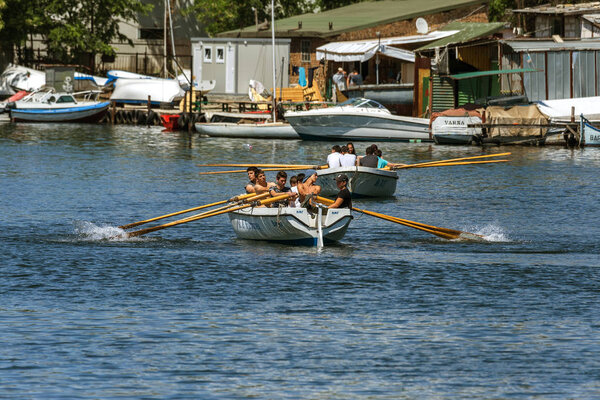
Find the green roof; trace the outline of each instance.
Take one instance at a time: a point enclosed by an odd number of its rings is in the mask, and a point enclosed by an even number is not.
[[[328,37],[338,35],[345,32],[359,30],[446,11],[481,4],[488,3],[490,0],[385,0],[381,1],[366,1],[335,9],[317,13],[304,14],[282,19],[275,21],[275,36],[284,38],[297,37]],[[271,29],[257,31],[255,24],[244,28],[220,33],[218,37],[271,37]]]
[[[516,73],[534,72],[538,72],[541,70],[526,68],[522,68],[518,69],[496,70],[482,71],[478,71],[449,75],[450,78],[458,80],[465,79],[494,75]]]
[[[439,30],[460,30],[456,34],[437,40],[415,50],[415,52],[434,49],[440,47],[444,47],[448,45],[467,42],[479,38],[488,36],[499,31],[504,28],[505,22],[487,23],[478,23],[456,22],[452,22]]]

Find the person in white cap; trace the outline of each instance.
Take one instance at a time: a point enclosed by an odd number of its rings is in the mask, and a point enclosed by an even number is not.
[[[342,92],[346,90],[346,82],[347,78],[345,72],[340,66],[337,71],[332,77],[333,82],[337,85],[338,89]]]
[[[339,190],[337,197],[334,203],[327,208],[352,208],[352,203],[351,196],[350,192],[347,187],[348,183],[348,179],[347,175],[343,174],[338,174],[335,178],[336,183]]]

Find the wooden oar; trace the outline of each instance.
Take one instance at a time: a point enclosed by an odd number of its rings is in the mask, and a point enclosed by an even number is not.
[[[251,167],[253,166],[259,168],[283,168],[294,167],[312,169],[317,169],[322,167],[317,165],[301,164],[252,164],[246,163],[242,164],[236,163],[213,163],[211,164],[197,164],[197,166],[202,167]]]
[[[249,207],[262,205],[266,205],[289,198],[291,194],[283,194],[281,195],[263,200],[254,201],[251,203],[233,207],[219,211],[210,213],[203,213],[197,216],[196,216],[174,221],[164,224],[124,234],[126,238],[135,237],[159,230],[202,219],[238,210]]]
[[[244,169],[242,170],[236,170],[218,171],[200,172],[197,174],[202,175],[225,174],[230,173],[243,173],[248,172]],[[311,169],[312,167],[308,168],[300,167],[292,167],[288,168],[265,168],[261,170],[266,172],[273,171],[282,171],[280,170],[291,171],[302,170]]]
[[[446,166],[469,165],[480,164],[497,163],[504,162],[508,162],[511,160],[487,160],[483,161],[475,161],[455,162],[439,163],[435,163],[423,165],[418,165],[416,164],[403,167],[395,168],[396,169],[420,168],[437,167]]]
[[[452,162],[470,160],[493,157],[498,157],[502,156],[511,155],[510,151],[505,153],[499,153],[488,155],[477,156],[443,160],[426,162],[415,164],[409,164],[404,166],[400,166],[393,168],[396,169],[413,168],[417,166],[431,164],[445,163]]]
[[[392,216],[391,216],[354,207],[351,209],[359,212],[392,222],[427,232],[446,239],[458,239],[481,240],[484,236],[452,229],[444,228],[428,225],[413,221],[407,220]],[[334,203],[334,201],[317,195],[317,201],[329,205]]]
[[[230,199],[217,202],[205,205],[184,210],[160,216],[149,219],[128,224],[120,226],[118,227],[122,229],[127,229],[147,223],[170,217],[202,209],[230,202],[236,202],[250,197],[255,196],[255,193],[248,194],[237,196]]]

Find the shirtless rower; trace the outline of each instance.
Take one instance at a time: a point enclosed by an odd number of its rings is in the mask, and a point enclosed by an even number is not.
[[[320,194],[321,190],[321,186],[315,184],[317,179],[317,172],[318,171],[314,170],[307,171],[305,180],[302,183],[298,183],[298,188],[299,200],[301,204],[305,201],[307,197],[313,195],[311,196],[315,197]]]
[[[267,182],[265,174],[263,170],[259,169],[258,169],[256,173],[256,182],[254,186],[254,192],[257,194],[261,194],[269,191],[269,187],[276,186],[276,183],[272,182]]]
[[[278,205],[287,206],[293,206],[294,200],[298,193],[292,192],[291,188],[286,186],[287,177],[287,173],[284,171],[279,171],[276,177],[276,181],[275,186],[270,186],[269,191],[272,197],[280,195],[284,193],[290,193],[291,195],[287,200],[283,200],[272,204],[272,206],[278,207]]]

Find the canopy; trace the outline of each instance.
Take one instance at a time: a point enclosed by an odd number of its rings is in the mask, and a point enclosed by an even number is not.
[[[324,59],[329,61],[344,62],[359,61],[363,62],[368,60],[378,53],[378,52],[387,56],[410,62],[414,62],[415,57],[412,51],[392,47],[391,45],[397,45],[415,43],[428,42],[452,35],[459,31],[436,31],[423,35],[419,35],[370,40],[345,42],[332,42],[316,48],[316,55],[318,59]]]

